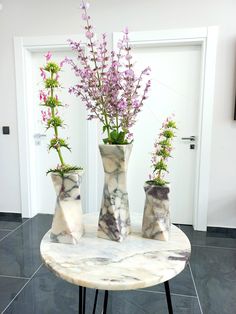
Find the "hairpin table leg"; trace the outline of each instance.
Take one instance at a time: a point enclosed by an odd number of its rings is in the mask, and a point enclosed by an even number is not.
[[[96,308],[98,295],[98,289],[96,289],[94,303],[93,310],[93,314],[97,313],[96,312]]]
[[[164,282],[166,297],[168,308],[168,310],[169,314],[173,314],[173,310],[172,305],[170,292],[169,283],[167,280],[166,282]]]
[[[108,290],[105,290],[104,300],[103,307],[103,314],[106,314],[107,312],[108,297]]]
[[[83,290],[83,314],[87,314],[85,313],[86,307],[86,287],[84,287]]]
[[[83,287],[79,286],[79,312],[77,313],[82,314],[83,314]]]

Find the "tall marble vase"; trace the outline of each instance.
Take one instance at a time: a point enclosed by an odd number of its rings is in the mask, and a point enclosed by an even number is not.
[[[103,191],[103,195],[99,219],[98,226],[98,237],[104,238],[120,242],[124,240],[131,231],[130,222],[129,204],[126,181],[128,164],[129,159],[132,148],[132,143],[127,145],[99,145],[101,155],[105,174],[105,179]]]
[[[84,230],[83,222],[81,201],[80,192],[80,185],[82,178],[82,171],[77,171],[79,172],[69,173],[64,175],[63,177],[56,173],[52,173],[51,176],[57,196],[55,212],[53,219],[50,237],[52,242],[56,242],[70,244],[77,244],[79,240],[83,234]]]
[[[165,186],[161,186],[145,184],[144,189],[146,194],[146,198],[143,217],[142,229],[143,237],[157,240],[168,241],[169,237],[171,223],[170,219],[169,202],[169,196],[168,198],[169,191],[169,187]]]

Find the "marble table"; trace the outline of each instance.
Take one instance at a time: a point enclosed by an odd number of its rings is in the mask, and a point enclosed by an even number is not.
[[[41,242],[40,250],[43,261],[48,268],[59,277],[67,281],[80,287],[80,296],[79,313],[85,314],[85,308],[86,288],[92,288],[96,289],[94,304],[94,312],[95,314],[98,290],[105,290],[104,305],[103,313],[107,312],[108,290],[129,290],[143,288],[159,284],[164,282],[169,313],[173,313],[168,281],[182,271],[185,267],[190,257],[191,250],[191,246],[187,237],[180,229],[173,225],[171,227],[171,231],[170,238],[168,242],[146,239],[141,236],[141,229],[142,215],[131,215],[132,232],[125,241],[121,243],[100,238],[97,237],[97,233],[98,213],[84,215],[85,229],[85,234],[80,240],[79,244],[75,245],[56,243],[50,242],[50,232],[46,233]]]

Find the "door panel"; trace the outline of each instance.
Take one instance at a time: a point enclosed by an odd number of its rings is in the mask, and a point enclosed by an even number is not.
[[[190,46],[176,46],[133,48],[134,58],[137,63],[136,68],[141,70],[148,65],[151,67],[152,71],[151,75],[152,85],[150,96],[144,105],[143,109],[134,128],[134,145],[130,160],[128,176],[130,206],[131,210],[142,212],[144,207],[145,194],[143,188],[144,183],[148,178],[148,174],[151,173],[150,164],[151,154],[154,142],[159,133],[159,130],[163,121],[168,116],[174,113],[178,129],[174,144],[175,149],[172,153],[173,158],[169,159],[169,174],[167,178],[170,183],[171,192],[170,193],[171,217],[174,223],[192,224],[193,218],[196,161],[197,141],[193,150],[190,149],[190,141],[184,141],[180,139],[184,137],[194,136],[198,137],[199,102],[200,88],[201,62],[201,47],[194,45]]]

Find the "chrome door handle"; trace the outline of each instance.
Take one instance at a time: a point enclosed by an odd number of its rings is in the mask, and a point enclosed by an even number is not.
[[[41,143],[42,138],[45,138],[46,136],[46,134],[45,134],[38,133],[34,134],[34,137],[35,145],[40,145]]]
[[[193,141],[193,143],[196,139],[196,136],[191,136],[189,137],[183,137],[180,139],[188,141]]]
[[[43,137],[46,137],[46,134],[36,133],[35,135],[34,133],[34,138],[37,139],[39,139]]]

